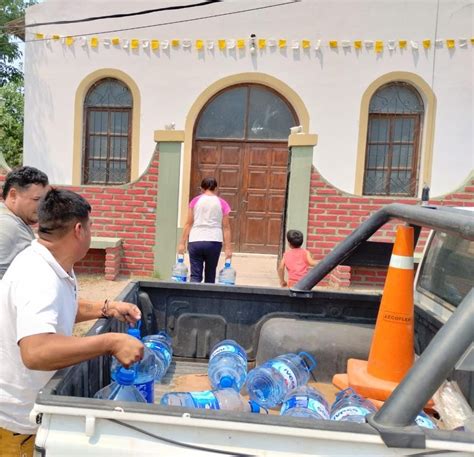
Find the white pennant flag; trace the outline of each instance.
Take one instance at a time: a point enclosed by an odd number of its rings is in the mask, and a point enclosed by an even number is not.
[[[387,43],[387,48],[391,51],[395,50],[395,40],[388,40]]]
[[[443,47],[444,43],[442,39],[438,39],[436,40],[435,41],[435,46],[437,47],[441,47],[439,48]]]
[[[51,37],[49,35],[45,35],[44,40],[46,45],[50,46],[51,44]]]
[[[267,45],[269,48],[273,48],[276,47],[277,41],[276,43],[276,39],[272,38],[267,40]]]
[[[192,43],[190,39],[183,39],[182,42],[182,47],[185,48],[190,48],[192,45]]]
[[[419,49],[419,45],[417,41],[411,40],[410,42],[412,49],[418,50]]]
[[[142,46],[145,50],[146,49],[149,47],[149,40],[142,40]]]
[[[344,48],[349,48],[351,47],[351,43],[350,40],[341,40],[341,47]]]
[[[321,40],[319,39],[314,41],[314,49],[317,51],[319,51],[321,46]]]
[[[128,49],[129,47],[129,40],[125,39],[124,41],[123,39],[123,47],[124,49]]]
[[[458,40],[459,44],[459,47],[463,48],[467,46],[467,39],[463,38],[459,38]]]
[[[61,36],[60,39],[61,44],[62,44],[64,45],[66,41],[65,36]]]
[[[228,39],[226,45],[227,48],[230,49],[235,49],[236,45],[236,43],[235,39]]]
[[[80,46],[85,47],[87,46],[87,38],[85,36],[81,36],[78,41],[79,41]]]
[[[374,44],[374,41],[372,40],[365,40],[364,43],[366,48],[369,49],[373,48]]]
[[[169,40],[162,40],[161,43],[161,48],[164,49],[168,49],[169,47]]]
[[[215,44],[213,40],[207,40],[206,45],[208,50],[213,50]]]
[[[104,39],[103,40],[103,45],[106,47],[110,47],[111,42],[110,39],[106,39],[108,38]]]
[[[292,45],[292,49],[295,50],[299,50],[300,48],[300,44],[299,40],[293,40]]]

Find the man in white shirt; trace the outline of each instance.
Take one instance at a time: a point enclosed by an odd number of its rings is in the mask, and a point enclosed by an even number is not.
[[[0,421],[0,446],[3,456],[32,456],[35,428],[29,421],[29,415],[38,392],[59,369],[105,354],[113,354],[126,368],[143,357],[143,346],[140,341],[125,334],[109,333],[81,338],[71,336],[74,323],[101,317],[114,317],[134,324],[141,316],[139,309],[132,304],[121,302],[100,303],[78,302],[76,280],[73,269],[74,264],[85,256],[89,248],[91,237],[90,205],[82,196],[68,190],[50,189],[40,202],[38,210],[39,228],[39,239],[34,241],[14,259],[0,283]]]
[[[48,189],[48,178],[46,174],[34,167],[24,166],[8,173],[4,182],[2,195],[4,202],[0,202],[0,280],[16,255],[28,246],[35,237],[31,226],[38,222],[37,211],[39,201]]]

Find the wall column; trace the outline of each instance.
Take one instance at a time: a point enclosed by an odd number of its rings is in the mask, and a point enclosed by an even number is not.
[[[308,219],[310,190],[313,150],[317,143],[317,134],[312,134],[297,133],[289,135],[288,144],[290,152],[290,176],[288,186],[288,193],[286,223],[286,230],[293,229],[300,230],[304,236],[304,246],[306,246],[307,238]]]
[[[156,233],[154,251],[154,272],[157,277],[164,280],[170,280],[171,276],[171,269],[176,260],[177,233],[179,206],[180,172],[182,143],[184,142],[184,131],[168,130],[159,130],[154,132],[154,139],[157,144],[157,148],[159,152],[159,166]]]

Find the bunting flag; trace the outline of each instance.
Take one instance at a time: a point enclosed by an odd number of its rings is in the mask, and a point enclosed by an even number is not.
[[[131,49],[138,52],[140,48],[156,51],[171,49],[175,52],[181,49],[194,49],[200,52],[207,50],[212,51],[216,46],[220,51],[236,49],[243,50],[247,47],[247,38],[220,38],[215,40],[194,39],[184,39],[174,38],[169,40],[149,39],[124,39],[118,36],[107,37],[63,35],[57,34],[48,35],[38,32],[31,35],[34,39],[26,40],[30,42],[45,42],[52,51],[51,42],[55,42],[71,48],[77,44],[82,47],[88,47],[96,49]],[[320,39],[311,40],[310,38],[296,39],[291,39],[291,49],[296,51],[313,49],[319,52],[324,48],[331,49],[336,49],[340,47],[346,51],[353,48],[358,51],[372,52],[381,55],[386,47],[390,51],[390,55],[398,49],[405,50],[409,47],[414,51],[418,51],[420,47],[426,50],[433,48],[441,50],[445,47],[451,50],[457,48],[474,48],[474,37],[469,38],[461,37],[462,38],[412,39],[385,40],[356,39],[330,40],[324,41]],[[283,49],[288,47],[288,40],[284,38],[262,38],[253,38],[254,46],[262,51],[276,48]],[[264,51],[261,55],[265,55]]]

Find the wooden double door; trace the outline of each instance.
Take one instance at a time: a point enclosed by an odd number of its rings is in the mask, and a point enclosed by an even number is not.
[[[191,179],[191,198],[199,194],[200,184],[203,178],[213,176],[217,179],[219,196],[227,201],[231,207],[230,217],[234,252],[264,253],[277,254],[282,237],[281,232],[283,226],[287,181],[288,159],[288,147],[286,142],[256,142],[197,140],[194,144]]]

